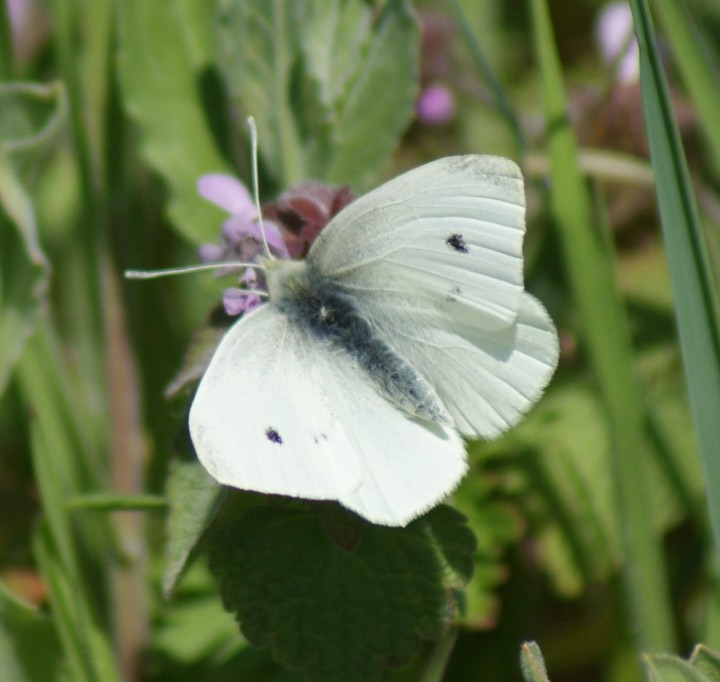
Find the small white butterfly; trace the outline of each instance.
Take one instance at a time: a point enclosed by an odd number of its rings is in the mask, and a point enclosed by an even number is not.
[[[524,291],[522,245],[525,226],[523,180],[518,167],[509,160],[491,156],[467,155],[440,159],[397,177],[344,208],[321,232],[304,261],[263,260],[270,301],[246,314],[231,327],[219,345],[199,385],[190,410],[190,434],[201,464],[221,483],[240,489],[317,500],[335,500],[374,523],[401,527],[439,502],[454,489],[468,468],[462,437],[492,439],[516,423],[540,396],[558,364],[557,332],[541,303]]]

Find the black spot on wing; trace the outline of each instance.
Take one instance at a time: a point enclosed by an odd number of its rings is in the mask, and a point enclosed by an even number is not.
[[[272,427],[268,427],[265,432],[267,439],[271,442],[279,445],[283,445],[283,440],[278,431]]]
[[[468,247],[461,233],[454,233],[447,238],[445,243],[456,252],[461,253],[467,254],[469,251]]]

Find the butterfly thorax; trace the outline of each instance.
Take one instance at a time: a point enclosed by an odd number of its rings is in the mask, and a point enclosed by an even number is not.
[[[439,423],[449,423],[449,418],[436,393],[427,381],[407,362],[379,336],[371,323],[358,309],[353,300],[352,293],[332,277],[323,275],[305,261],[273,261],[266,274],[271,304],[298,326],[318,341],[352,357],[366,375],[387,399],[410,414]]]
[[[304,260],[289,260],[269,259],[264,262],[266,279],[270,300],[276,304],[289,297],[293,297],[304,288],[307,277],[307,266]]]

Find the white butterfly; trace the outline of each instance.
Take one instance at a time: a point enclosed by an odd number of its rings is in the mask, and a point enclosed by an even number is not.
[[[201,463],[218,482],[240,489],[317,500],[335,500],[374,523],[401,527],[439,502],[454,489],[468,468],[462,437],[492,439],[516,423],[540,396],[558,361],[558,342],[555,328],[541,303],[523,290],[522,243],[525,226],[523,179],[517,166],[508,159],[472,155],[443,158],[406,173],[351,203],[327,224],[303,261],[265,260],[270,301],[242,317],[225,335],[202,378],[189,413],[191,439]]]

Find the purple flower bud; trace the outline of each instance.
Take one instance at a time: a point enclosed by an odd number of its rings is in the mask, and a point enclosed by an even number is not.
[[[224,257],[224,249],[218,245],[207,243],[199,246],[198,252],[201,262],[206,263],[221,261]]]
[[[200,195],[229,212],[231,216],[221,224],[221,245],[205,244],[200,247],[199,254],[204,263],[224,260],[233,261],[254,261],[262,252],[263,239],[258,220],[257,210],[251,199],[250,194],[241,182],[234,177],[222,174],[207,174],[198,179],[197,185]],[[289,253],[278,225],[271,221],[262,222],[268,246],[275,255],[282,258],[289,258]]]
[[[420,122],[428,125],[441,125],[446,123],[453,117],[455,110],[455,102],[454,97],[448,88],[443,85],[436,84],[427,86],[420,94],[416,103],[416,110],[417,116]]]

